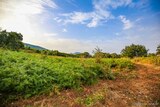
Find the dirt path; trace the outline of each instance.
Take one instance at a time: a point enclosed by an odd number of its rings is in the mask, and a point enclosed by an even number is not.
[[[153,107],[156,106],[158,107],[158,104],[160,100],[160,70],[157,69],[152,66],[137,64],[136,65],[136,76],[132,78],[125,81],[123,80],[110,81],[109,84],[108,83],[110,89],[114,92],[118,93],[119,97],[118,99],[116,98],[118,101],[119,106],[117,105],[114,106],[117,107],[144,107],[149,106]],[[114,101],[110,103],[114,105]],[[112,105],[110,106],[112,107]]]
[[[42,96],[36,97],[26,100],[21,100],[17,102],[12,103],[10,106],[15,107],[45,107],[83,107],[87,106],[98,107],[160,107],[160,68],[149,65],[136,64],[136,68],[134,71],[130,72],[125,72],[120,75],[116,80],[102,80],[98,82],[99,83],[91,86],[83,87],[84,88],[77,90],[79,91],[71,90],[66,90],[57,95],[52,94],[52,93],[48,96]]]

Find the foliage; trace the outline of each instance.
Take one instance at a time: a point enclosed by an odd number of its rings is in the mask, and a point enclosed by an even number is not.
[[[129,58],[138,57],[147,56],[147,54],[148,50],[144,47],[146,46],[141,45],[137,45],[133,44],[129,46],[127,46],[121,51],[122,55],[122,56],[131,57]]]
[[[67,57],[80,58],[91,58],[92,56],[87,52],[77,54],[67,53],[60,52],[57,50],[46,50],[48,49],[44,50],[34,49],[29,47],[25,47],[25,50],[24,51],[31,53],[40,53],[44,55],[56,56]]]
[[[103,58],[104,54],[103,55],[102,48],[101,50],[98,46],[93,50],[94,56],[92,56],[96,59],[96,63],[100,63],[102,58]]]
[[[0,49],[0,81],[1,79],[0,86],[0,92],[4,98],[8,98],[12,96],[13,98],[21,96],[24,97],[28,97],[56,90],[60,90],[68,88],[78,88],[82,86],[83,85],[90,85],[96,82],[99,78],[108,79],[114,79],[115,77],[113,72],[112,71],[113,68],[121,68],[119,69],[127,68],[131,68],[129,67],[134,65],[126,59],[103,59],[101,64],[99,64],[95,63],[94,59],[91,58],[82,60],[77,58],[65,58],[55,57],[45,56],[38,54],[31,54],[29,53],[12,51]]]
[[[156,54],[159,55],[160,55],[160,45],[158,45],[156,50]]]
[[[106,93],[107,93],[107,89],[102,89],[100,90],[99,90],[95,93],[90,94],[85,96],[85,98],[78,97],[75,101],[79,104],[83,105],[84,106],[94,106],[95,103],[104,101]]]
[[[92,56],[87,52],[82,52],[84,53],[76,54],[76,57],[83,58],[91,58]]]
[[[22,42],[23,38],[22,34],[15,32],[7,32],[6,30],[2,30],[1,32],[0,30],[0,47],[4,48],[13,49],[11,50],[16,50],[20,49],[24,47],[24,44]]]
[[[106,53],[101,51],[103,50],[98,47],[96,47],[93,51],[94,54],[93,57],[96,58],[97,62],[100,62],[100,59],[103,58],[120,58],[121,56],[116,53]]]
[[[146,56],[151,57],[153,57],[157,55],[154,53],[150,53]]]
[[[152,64],[155,65],[160,66],[160,56],[153,56],[149,57],[138,57],[133,59],[134,62],[144,63],[148,64]]]
[[[111,58],[120,58],[120,54],[119,56],[117,53],[113,53],[109,55],[111,55]]]

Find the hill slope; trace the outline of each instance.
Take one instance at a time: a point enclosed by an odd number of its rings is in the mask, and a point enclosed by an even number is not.
[[[35,45],[26,43],[24,43],[25,47],[29,47],[33,49],[42,50],[47,50],[47,49],[40,46]]]

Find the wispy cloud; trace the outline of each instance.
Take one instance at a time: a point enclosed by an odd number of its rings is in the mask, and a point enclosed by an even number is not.
[[[115,1],[111,0],[93,0],[93,11],[89,12],[77,12],[77,11],[70,13],[61,14],[57,21],[57,22],[61,22],[61,21],[65,24],[71,23],[72,24],[83,24],[87,26],[88,27],[96,27],[101,24],[108,21],[108,20],[113,19],[114,19],[114,17],[112,13],[110,11],[111,7],[113,9],[117,9],[115,8],[122,6],[127,6],[132,3],[132,0],[113,0]]]
[[[136,19],[135,22],[138,22],[142,20],[144,18],[140,17]]]
[[[133,1],[131,0],[92,0],[92,11],[85,10],[87,11],[66,10],[67,11],[73,11],[69,13],[62,13],[61,8],[57,13],[50,10],[60,8],[55,4],[54,0],[0,0],[0,27],[9,31],[14,31],[21,32],[24,36],[24,42],[27,42],[43,46],[49,49],[57,50],[65,52],[74,52],[79,51],[81,52],[86,51],[91,52],[97,46],[103,49],[104,52],[117,52],[119,53],[123,47],[132,43],[145,45],[147,48],[151,49],[151,52],[154,52],[158,43],[160,42],[159,38],[160,36],[159,34],[160,28],[158,23],[157,29],[152,29],[154,25],[146,24],[145,17],[143,19],[143,14],[138,14],[136,18],[129,19],[130,12],[124,15],[118,16],[120,15],[118,12],[119,7],[126,7],[130,8],[137,7],[141,8],[141,6],[146,6],[148,0]],[[79,29],[84,29],[86,28],[77,26],[79,28],[74,28],[75,26],[70,26],[66,25],[61,27],[61,24],[81,24],[87,27],[96,27],[102,24],[108,24],[108,28],[112,25],[115,29],[103,32],[103,30],[95,29],[87,29],[85,32],[89,35],[95,34],[95,39],[90,36],[87,40],[83,35],[85,33],[78,33]],[[123,30],[119,31],[116,21],[121,21],[123,26]],[[113,23],[105,23],[110,20],[119,18]],[[71,2],[69,1],[71,5],[75,5],[71,3],[78,3],[77,1],[71,0]],[[114,15],[115,14],[111,12],[115,10],[119,15]],[[99,35],[103,36],[102,33],[105,35],[102,40]],[[49,16],[49,21],[47,17],[47,20],[45,16]],[[40,22],[44,19],[44,23]],[[63,33],[67,31],[69,33]],[[84,5],[84,10],[86,9]],[[56,24],[53,20],[57,22]],[[67,9],[68,7],[63,8]],[[142,15],[143,21],[141,18]],[[112,34],[109,36],[107,35]]]
[[[5,11],[5,12],[9,11],[17,14],[39,14],[45,11],[45,8],[46,6],[52,8],[58,8],[58,7],[53,1],[49,0],[20,0],[22,1],[14,0],[1,0],[0,2],[1,6],[0,7],[0,11]]]
[[[78,7],[75,2],[75,0],[66,0],[68,3],[76,7]]]
[[[13,31],[20,32],[24,35],[24,39],[26,42],[30,41],[34,41],[34,39],[38,38],[45,32],[44,27],[40,25],[41,23],[41,19],[42,21],[44,17],[45,19],[45,14],[48,14],[47,8],[55,9],[59,7],[51,0],[0,0],[0,15],[1,19],[0,20],[0,27],[4,28],[2,29],[6,29],[9,31]]]
[[[120,15],[119,17],[122,22],[124,25],[123,29],[125,30],[129,29],[133,27],[133,23],[129,20],[125,18],[127,17],[123,15]]]
[[[59,23],[62,22],[62,19],[58,18],[60,17],[55,17],[54,20]]]
[[[130,7],[140,8],[139,9],[145,8],[149,6],[149,0],[139,0],[136,2],[132,2],[130,5]]]
[[[63,32],[67,32],[69,31],[65,28],[61,31]]]
[[[52,49],[61,51],[70,53],[77,52],[82,52],[87,51],[91,53],[92,53],[93,49],[97,46],[98,46],[103,49],[104,52],[113,52],[120,53],[123,48],[127,45],[129,45],[133,43],[136,44],[140,44],[145,45],[147,49],[150,49],[149,52],[155,52],[156,48],[159,43],[159,28],[146,27],[143,31],[138,31],[139,27],[137,28],[132,28],[135,29],[128,32],[124,31],[120,32],[122,33],[116,33],[119,35],[112,39],[100,40],[82,40],[70,38],[49,37],[45,38],[44,39],[45,42],[43,42],[37,41],[37,44],[47,47],[48,49]],[[152,33],[153,31],[154,33],[154,34]],[[111,44],[113,45],[110,45]]]
[[[64,21],[63,19],[62,19],[66,25],[68,23],[76,24],[80,24],[78,23],[83,24],[85,24],[87,20],[91,19],[91,13],[75,12],[71,13],[69,13],[61,14],[62,17],[65,17]]]

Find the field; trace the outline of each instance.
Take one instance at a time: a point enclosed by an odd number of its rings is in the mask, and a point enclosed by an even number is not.
[[[160,101],[159,91],[160,93],[160,74],[159,63],[160,59],[159,57],[153,58],[137,58],[132,60],[127,58],[103,58],[98,64],[94,58],[78,58],[60,57],[56,57],[38,54],[32,53],[28,53],[21,51],[12,51],[0,49],[0,97],[1,101],[0,102],[4,107],[4,105],[11,106],[21,106],[30,107],[39,106],[43,107],[62,106],[83,106],[96,106],[109,105],[113,106],[120,103],[121,99],[125,99],[126,102],[122,102],[122,106],[125,107],[134,102],[138,101],[139,97],[141,98],[140,103],[153,103],[155,100],[157,105]],[[153,88],[155,89],[154,91],[149,88]],[[115,99],[117,102],[113,103]],[[143,97],[148,96],[146,99]],[[146,90],[149,90],[148,94]],[[140,83],[136,86],[134,85]],[[144,89],[146,91],[143,93]],[[141,94],[138,93],[141,92]]]

